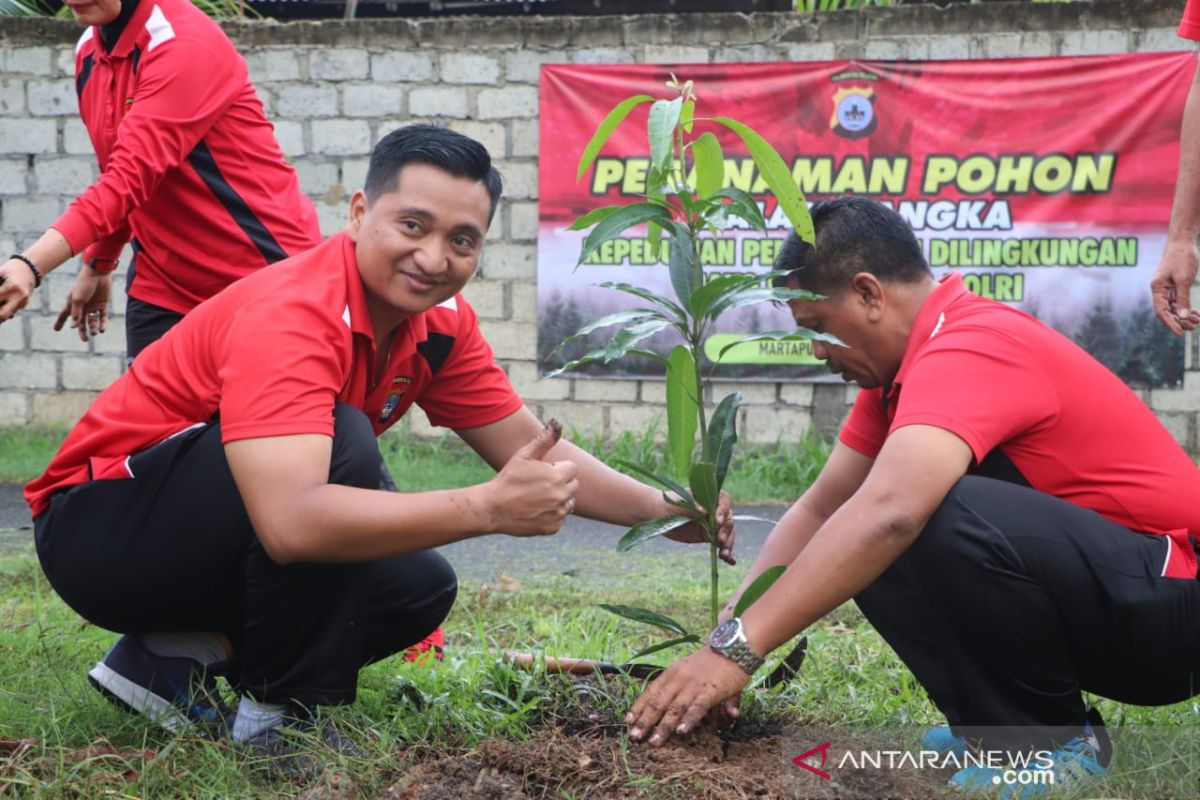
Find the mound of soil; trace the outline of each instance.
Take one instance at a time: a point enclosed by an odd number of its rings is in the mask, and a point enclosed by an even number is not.
[[[625,737],[608,735],[603,731],[571,735],[556,727],[525,743],[488,740],[467,757],[444,758],[422,764],[388,792],[388,797],[406,800],[528,800],[569,796],[600,800],[629,800],[633,798],[685,797],[700,800],[740,800],[748,798],[930,798],[946,794],[944,777],[913,772],[855,772],[827,782],[791,764],[789,742],[782,735],[724,737],[705,729],[657,748],[629,743]]]

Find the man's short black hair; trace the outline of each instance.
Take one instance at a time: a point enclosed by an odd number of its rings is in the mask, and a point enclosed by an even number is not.
[[[428,124],[415,124],[399,128],[386,135],[372,150],[363,191],[370,203],[379,196],[396,188],[402,168],[409,163],[422,163],[437,167],[452,175],[485,183],[491,199],[491,211],[494,215],[502,190],[502,178],[493,166],[487,149],[477,141],[450,129]]]
[[[775,280],[777,287],[793,280],[801,288],[829,296],[835,295],[848,286],[854,274],[867,271],[884,281],[914,282],[933,275],[924,257],[921,246],[909,226],[895,211],[872,199],[848,196],[815,203],[811,208],[816,243],[815,247],[804,241],[793,231],[780,249],[774,263],[774,270],[787,270],[788,274]]]

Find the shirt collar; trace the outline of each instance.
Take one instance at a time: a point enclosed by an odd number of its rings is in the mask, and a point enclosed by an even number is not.
[[[950,273],[941,279],[935,288],[924,301],[916,314],[899,370],[893,381],[893,388],[902,385],[908,370],[921,348],[931,339],[939,333],[945,320],[945,310],[954,302],[968,292],[959,273]]]
[[[119,26],[119,33],[114,44],[109,52],[110,56],[116,58],[125,58],[131,54],[137,42],[140,33],[145,27],[148,19],[153,10],[157,7],[153,0],[138,0],[136,7],[130,16],[122,21],[121,16],[108,27]],[[101,45],[100,49],[103,53],[103,32],[98,27],[96,35]],[[124,3],[122,15],[124,17]]]
[[[374,346],[374,331],[366,296],[366,289],[357,265],[354,241],[344,233],[336,234],[343,239],[341,249],[347,289],[346,295],[347,303],[343,318],[353,333],[363,336]],[[392,346],[393,353],[396,352],[396,346],[403,338],[410,337],[417,342],[424,341],[427,337],[427,325],[424,313],[412,315],[405,320],[395,334]]]

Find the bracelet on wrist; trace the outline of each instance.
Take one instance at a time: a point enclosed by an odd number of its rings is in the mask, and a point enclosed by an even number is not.
[[[14,253],[9,258],[21,261],[26,264],[33,274],[35,279],[35,289],[41,286],[42,280],[42,275],[32,260],[23,254]]]

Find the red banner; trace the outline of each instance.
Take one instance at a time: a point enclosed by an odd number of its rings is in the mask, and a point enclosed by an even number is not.
[[[587,349],[588,343],[574,344],[575,352],[550,352],[576,326],[629,304],[629,296],[593,285],[603,281],[628,282],[670,295],[667,267],[638,229],[630,230],[576,268],[584,233],[565,230],[572,220],[596,207],[634,200],[645,191],[649,155],[644,104],[610,138],[590,172],[576,183],[578,159],[597,125],[615,104],[637,93],[670,99],[670,73],[695,82],[697,130],[712,130],[725,154],[725,182],[754,194],[768,221],[769,234],[736,228],[706,240],[701,252],[708,273],[767,271],[787,227],[738,136],[704,117],[729,116],[751,126],[777,149],[810,201],[850,194],[870,196],[895,208],[914,229],[936,274],[960,270],[972,291],[1014,304],[1072,337],[1132,384],[1175,385],[1182,380],[1182,343],[1160,329],[1150,310],[1148,284],[1164,244],[1177,168],[1180,119],[1196,61],[1190,52],[1088,57],[928,62],[840,62],[653,66],[544,66],[540,94],[539,355],[546,370]],[[824,375],[804,348],[759,343],[737,347],[723,358],[717,374],[774,380]],[[791,327],[786,311],[762,305],[740,310],[713,339],[722,345],[738,332]],[[584,371],[594,375],[660,375],[653,360],[630,360]],[[651,346],[664,352],[674,344],[665,334]],[[593,334],[592,347],[609,334]]]

